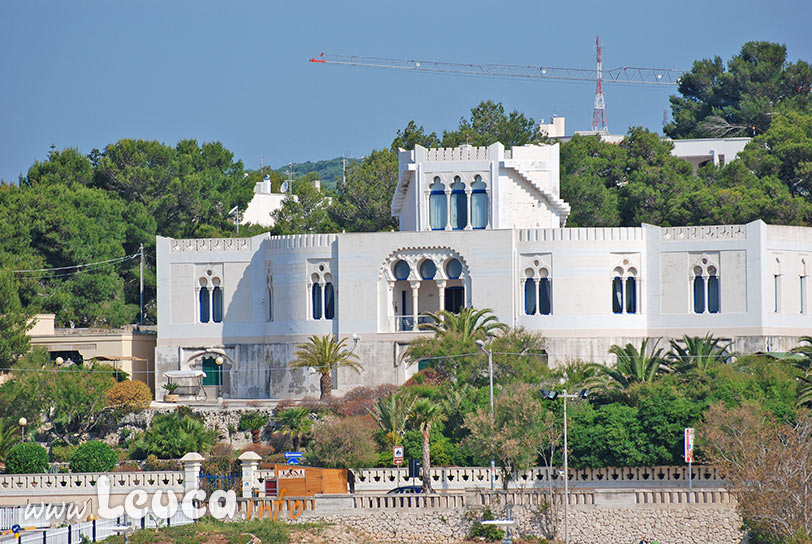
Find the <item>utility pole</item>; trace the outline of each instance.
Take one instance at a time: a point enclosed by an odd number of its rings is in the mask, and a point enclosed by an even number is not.
[[[144,324],[144,263],[145,265],[144,256],[144,246],[141,242],[139,251],[140,255],[140,318],[139,323],[142,327]]]

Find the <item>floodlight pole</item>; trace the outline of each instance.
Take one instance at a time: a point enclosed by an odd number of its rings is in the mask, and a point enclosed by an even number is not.
[[[480,348],[480,349],[488,354],[489,386],[490,416],[490,423],[495,426],[493,386],[493,365],[492,356],[493,352],[490,346],[487,350],[485,347],[485,343],[481,340],[477,340],[476,343]],[[490,463],[490,485],[491,491],[494,491],[494,484],[495,462],[492,453]]]
[[[563,425],[563,430],[564,450],[563,454],[564,468],[564,494],[565,520],[565,544],[569,544],[568,507],[568,450],[567,427],[567,400],[569,396],[565,388],[563,391],[563,416],[564,420]],[[578,395],[573,395],[571,396],[575,397]]]

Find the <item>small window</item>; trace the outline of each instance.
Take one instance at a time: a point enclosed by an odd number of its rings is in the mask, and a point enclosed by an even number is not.
[[[467,196],[465,192],[465,186],[460,180],[459,176],[456,176],[455,182],[452,186],[451,201],[451,225],[453,230],[463,230],[467,225]]]
[[[447,203],[445,191],[445,187],[441,182],[439,177],[435,177],[433,185],[430,187],[429,214],[430,226],[432,230],[444,230],[447,224]]]
[[[801,275],[799,279],[800,312],[802,314],[806,314],[806,276]]]
[[[267,289],[267,321],[272,323],[273,319],[273,287],[269,286]]]
[[[637,293],[636,278],[632,277],[626,278],[626,313],[631,314],[637,313]]]
[[[526,315],[534,315],[536,312],[536,284],[534,278],[528,278],[525,280],[524,291],[524,307]]]
[[[399,260],[394,267],[394,275],[397,280],[407,280],[410,274],[410,268],[407,262],[403,260]]]
[[[701,276],[695,276],[693,284],[694,308],[694,312],[700,314],[705,312],[705,279]]]
[[[779,314],[780,310],[780,292],[781,288],[780,281],[780,275],[775,274],[774,277],[774,312]]]
[[[216,323],[221,323],[223,320],[223,295],[222,288],[218,286],[215,286],[212,291],[212,321]]]
[[[712,275],[708,277],[707,287],[708,289],[708,309],[709,313],[719,313],[719,281],[717,275]]]
[[[615,277],[612,281],[612,307],[613,313],[618,314],[623,313],[623,280],[619,277]]]
[[[472,185],[471,206],[471,223],[473,229],[483,229],[487,227],[488,213],[488,197],[485,183],[481,181],[481,176],[476,176],[474,184]]]
[[[320,284],[314,283],[312,287],[312,316],[314,320],[322,319],[322,288]]]
[[[325,319],[334,319],[335,313],[335,295],[334,288],[332,283],[326,283],[324,289],[324,293]]]
[[[446,273],[449,279],[457,279],[461,276],[462,268],[461,264],[459,260],[454,258],[447,262],[446,267]]]
[[[420,275],[423,280],[430,280],[435,278],[436,272],[436,266],[434,262],[430,259],[426,259],[421,263],[420,268]]]
[[[539,282],[539,299],[540,303],[539,308],[539,313],[543,315],[551,315],[551,280],[548,278],[541,278]]]
[[[210,320],[210,298],[209,291],[207,287],[201,287],[199,293],[199,315],[201,323],[208,323]]]

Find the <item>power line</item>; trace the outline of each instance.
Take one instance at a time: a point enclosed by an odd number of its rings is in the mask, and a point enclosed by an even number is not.
[[[15,270],[14,273],[31,273],[50,272],[67,270],[78,269],[85,267],[97,267],[103,265],[117,263],[136,258],[140,255],[139,251],[134,254],[122,257],[90,263],[85,263],[76,265],[61,267],[34,269]]]

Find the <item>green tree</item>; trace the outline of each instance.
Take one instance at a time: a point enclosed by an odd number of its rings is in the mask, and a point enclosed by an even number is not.
[[[412,411],[411,419],[413,423],[421,433],[423,438],[422,459],[422,488],[424,493],[433,493],[430,476],[431,462],[430,436],[432,425],[444,421],[445,415],[440,405],[425,398],[420,398],[415,404]]]
[[[809,404],[812,408],[812,336],[802,336],[799,340],[801,345],[793,349],[793,352],[800,354],[802,358],[794,363],[799,372],[798,377],[799,384],[798,389],[798,397],[797,402],[798,406]]]
[[[619,146],[602,141],[599,135],[591,136],[574,135],[571,140],[560,145],[560,183],[561,197],[566,201],[579,204],[574,206],[567,221],[568,226],[585,227],[617,226],[621,224],[618,199],[618,188],[626,174],[625,150]]]
[[[501,102],[495,103],[491,100],[487,100],[472,108],[470,118],[460,118],[459,126],[456,131],[444,131],[442,141],[443,147],[454,147],[464,144],[468,144],[476,146],[487,146],[499,141],[506,147],[525,145],[540,140],[539,135],[535,121],[531,118],[527,117],[515,110],[509,114],[505,114],[505,110]]]
[[[679,340],[670,340],[671,349],[665,356],[669,366],[674,372],[682,374],[693,372],[705,373],[711,366],[729,363],[735,355],[730,349],[732,342],[715,337],[709,332],[703,337],[694,337],[685,335]]]
[[[244,431],[250,431],[252,438],[252,442],[255,444],[259,444],[261,440],[261,432],[269,420],[268,415],[261,412],[254,411],[252,412],[243,413],[240,418],[239,426],[239,430]]]
[[[390,147],[393,154],[396,154],[399,149],[410,150],[414,149],[415,145],[419,145],[425,147],[438,147],[442,144],[435,132],[427,133],[423,126],[417,126],[414,120],[410,120],[404,129],[397,130],[397,134]]]
[[[13,474],[21,474],[44,473],[49,467],[47,449],[33,442],[22,442],[12,447],[8,453],[6,460],[6,473]]]
[[[478,310],[466,306],[456,313],[445,310],[437,312],[426,312],[422,314],[432,318],[433,322],[419,324],[420,330],[432,330],[440,337],[450,334],[458,334],[463,341],[483,340],[509,328],[506,324],[500,323],[490,307]]]
[[[21,441],[21,429],[13,422],[1,419],[0,420],[0,463],[5,463],[8,453],[13,446]]]
[[[273,235],[281,235],[338,232],[338,227],[331,216],[332,198],[324,191],[315,188],[312,183],[315,175],[311,175],[298,179],[293,185],[292,194],[284,199],[281,207],[273,212],[274,225],[271,231]]]
[[[301,440],[311,431],[314,421],[310,418],[310,413],[305,407],[292,407],[279,412],[276,417],[276,424],[278,430],[281,434],[292,437],[292,444],[294,451],[298,451],[301,444]]]
[[[116,465],[118,461],[118,454],[114,449],[105,443],[97,440],[92,440],[79,445],[75,452],[70,456],[70,466],[71,472],[107,472],[113,469]]]
[[[331,397],[332,387],[332,372],[340,368],[348,368],[360,374],[363,367],[358,361],[358,356],[350,350],[345,348],[346,338],[338,340],[333,336],[328,335],[322,336],[312,335],[307,343],[297,345],[297,351],[294,355],[294,360],[288,365],[294,369],[311,369],[320,375],[320,398],[323,400]]]
[[[373,466],[377,458],[372,426],[368,418],[360,417],[337,418],[329,417],[317,423],[314,429],[313,437],[308,446],[307,458],[309,463],[314,465],[335,468],[364,468]]]
[[[692,70],[682,76],[678,89],[681,96],[670,97],[673,122],[664,127],[666,134],[673,138],[686,138],[752,136],[765,133],[770,125],[771,118],[781,103],[791,102],[797,105],[809,104],[810,87],[812,83],[812,67],[804,61],[788,64],[785,45],[766,42],[746,42],[740,52],[729,61],[726,69],[720,57],[695,61]]]
[[[371,413],[372,416],[381,429],[385,434],[387,446],[396,446],[401,444],[402,438],[416,401],[416,397],[407,389],[401,389],[378,399]]]
[[[18,283],[13,273],[9,270],[0,269],[0,332],[0,369],[6,369],[14,365],[21,356],[29,350],[29,339],[27,332],[30,327],[30,320],[34,313],[22,306],[18,294]]]
[[[489,459],[495,459],[502,472],[503,486],[506,490],[510,480],[515,477],[517,471],[526,470],[534,466],[537,459],[540,446],[550,434],[557,424],[552,413],[544,410],[535,395],[534,388],[527,384],[515,384],[504,388],[496,398],[494,404],[494,417],[491,418],[489,407],[480,407],[473,413],[466,415],[465,426],[471,433],[467,440],[471,450],[475,452],[477,461],[485,465]]]
[[[337,187],[337,195],[329,212],[340,229],[352,232],[372,232],[394,230],[397,226],[397,221],[391,215],[391,202],[398,180],[398,160],[396,151],[382,150],[374,150],[360,162],[350,165],[346,175],[346,182],[339,180]]]
[[[618,403],[613,403],[595,407],[587,403],[577,403],[572,406],[568,440],[570,451],[570,466],[576,468],[590,467],[595,468],[610,466],[638,466],[645,463],[646,436],[638,417],[638,410],[634,407]]]
[[[145,458],[151,454],[161,459],[177,459],[190,452],[205,453],[210,449],[217,437],[216,431],[208,430],[203,423],[196,418],[180,414],[176,411],[169,414],[159,414],[153,418],[150,428],[134,441],[130,452],[136,458]]]
[[[598,364],[595,368],[606,377],[604,384],[606,388],[618,388],[622,390],[627,390],[631,384],[638,383],[651,382],[668,370],[665,361],[662,356],[662,348],[657,347],[658,341],[649,348],[649,339],[644,339],[639,350],[631,342],[622,347],[617,345],[611,346],[609,352],[616,356],[616,364],[610,367]]]
[[[644,439],[639,448],[642,457],[641,463],[648,466],[677,465],[682,463],[684,428],[691,427],[700,420],[703,405],[689,400],[681,391],[682,387],[664,383],[657,382],[653,383],[642,383],[632,387],[630,393],[630,402],[637,410],[637,416]]]

